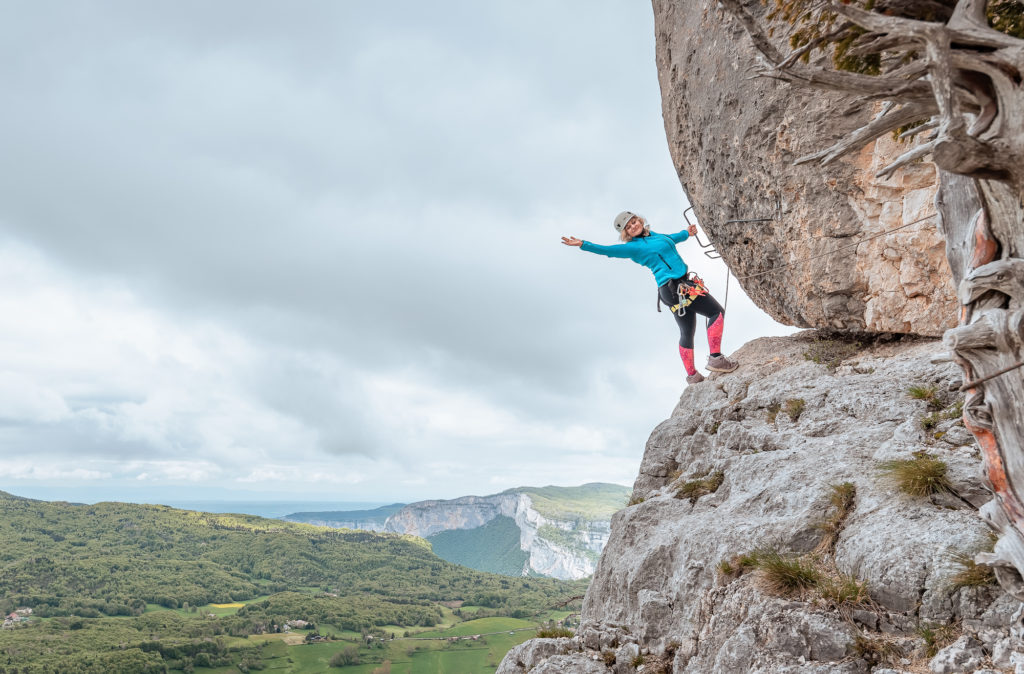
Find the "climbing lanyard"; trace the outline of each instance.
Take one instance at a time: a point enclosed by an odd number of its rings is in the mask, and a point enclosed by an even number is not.
[[[709,291],[701,278],[695,272],[689,272],[685,278],[681,280],[677,287],[678,303],[669,308],[671,312],[680,316],[684,316],[686,312],[686,308],[698,297],[708,295]],[[659,297],[659,312],[660,310],[660,295]]]

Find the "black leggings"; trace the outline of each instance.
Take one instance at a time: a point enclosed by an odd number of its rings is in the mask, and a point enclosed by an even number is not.
[[[684,315],[673,314],[680,331],[679,345],[684,348],[693,349],[697,314],[705,316],[710,327],[724,312],[722,306],[709,294],[695,298],[690,305],[686,307]],[[674,279],[664,284],[658,288],[659,297],[663,303],[671,307],[679,302],[677,291],[678,285],[682,279]]]

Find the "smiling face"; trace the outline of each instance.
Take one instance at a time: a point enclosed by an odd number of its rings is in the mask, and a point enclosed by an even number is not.
[[[643,234],[644,227],[642,220],[638,216],[633,216],[628,222],[624,228],[625,233],[630,237],[635,238]]]

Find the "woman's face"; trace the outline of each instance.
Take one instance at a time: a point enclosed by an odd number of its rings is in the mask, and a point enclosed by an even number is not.
[[[642,221],[637,216],[633,216],[624,228],[627,235],[633,238],[640,236],[643,232],[644,227]]]

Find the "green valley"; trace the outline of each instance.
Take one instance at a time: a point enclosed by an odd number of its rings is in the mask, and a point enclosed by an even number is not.
[[[442,558],[474,569],[513,576],[521,576],[529,558],[529,554],[520,548],[520,530],[513,519],[505,516],[499,516],[482,526],[472,529],[454,529],[441,532],[427,538],[436,554]]]

